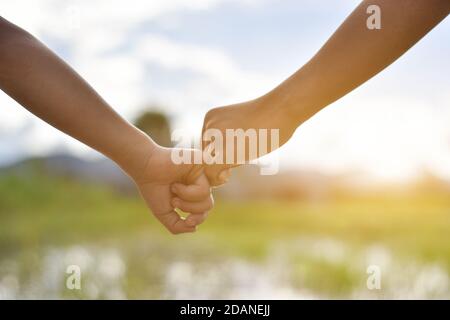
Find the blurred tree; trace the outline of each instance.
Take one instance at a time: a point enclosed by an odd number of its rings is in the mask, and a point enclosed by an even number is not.
[[[150,136],[151,136],[154,141],[162,146],[167,147],[172,147],[171,136],[170,122],[168,117],[164,113],[157,111],[144,111],[135,121],[135,126]]]

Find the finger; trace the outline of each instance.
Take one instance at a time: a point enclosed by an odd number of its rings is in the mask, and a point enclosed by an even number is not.
[[[197,214],[203,213],[212,209],[214,204],[212,196],[209,196],[201,201],[193,202],[188,202],[176,197],[172,199],[172,204],[174,207],[179,209],[185,212]]]
[[[186,219],[186,224],[193,227],[199,225],[205,221],[208,215],[208,212],[203,212],[205,213],[195,214],[190,214]]]
[[[196,201],[200,201],[204,199],[209,197],[210,193],[210,186],[208,181],[206,177],[203,175],[196,179],[195,184],[186,185],[181,183],[174,183],[171,187],[171,191],[181,199],[185,201],[195,202]]]
[[[174,210],[164,213],[155,214],[155,215],[160,222],[167,228],[167,230],[173,234],[178,234],[191,232],[195,232],[196,229],[195,226],[189,225],[186,222],[186,221],[181,218]]]
[[[203,173],[203,167],[200,165],[194,165],[193,167],[185,177],[184,176],[183,183],[186,184],[195,184],[196,182]]]
[[[229,179],[231,175],[231,169],[225,169],[221,171],[218,176],[218,180],[223,184],[227,182],[228,182]]]
[[[221,165],[223,166],[209,166],[205,167],[204,171],[210,185],[216,187],[222,185],[227,182],[228,182],[229,178],[231,175],[231,168],[237,166],[235,165],[229,165],[225,166]]]

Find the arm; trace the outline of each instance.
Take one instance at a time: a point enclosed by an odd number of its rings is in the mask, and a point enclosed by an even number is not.
[[[311,60],[289,78],[269,93],[257,99],[239,104],[213,109],[205,116],[203,132],[213,127],[223,131],[228,128],[271,128],[280,130],[280,146],[289,140],[296,128],[319,111],[365,82],[391,64],[416,43],[450,13],[450,0],[364,0],[352,13]],[[378,5],[381,10],[381,29],[369,30],[365,22],[369,16],[366,12],[368,5]],[[222,182],[217,177],[225,166],[212,166],[207,169],[207,176],[214,185]]]
[[[344,22],[319,51],[309,62],[273,91],[269,95],[275,99],[284,100],[283,105],[293,116],[295,122],[299,125],[318,111],[340,98],[356,88],[390,65],[413,46],[449,14],[450,10],[450,0],[367,0],[362,2]],[[378,5],[381,10],[381,29],[369,30],[365,24],[369,15],[366,12],[368,5]]]
[[[183,184],[200,168],[193,165],[176,165],[171,161],[170,150],[159,146],[150,138],[125,120],[119,115],[72,69],[45,46],[28,33],[0,17],[0,88],[34,114],[53,126],[111,158],[135,181],[142,195],[155,216],[173,233],[192,232],[204,219],[208,210],[212,207],[209,185],[204,175],[198,176],[188,185]],[[175,206],[193,214],[187,220],[181,219],[175,211]],[[172,185],[176,185],[177,197],[170,189]]]
[[[134,157],[137,149],[147,146],[150,153],[153,144],[150,139],[122,118],[69,66],[30,34],[1,18],[0,23],[0,88],[35,115],[62,131],[106,155],[119,164],[126,172],[132,174],[141,170],[143,164],[137,163],[138,158]]]

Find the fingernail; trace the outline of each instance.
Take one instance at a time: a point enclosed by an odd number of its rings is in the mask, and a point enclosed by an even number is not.
[[[175,185],[172,185],[171,187],[171,191],[174,193],[178,192],[177,191],[177,189]]]

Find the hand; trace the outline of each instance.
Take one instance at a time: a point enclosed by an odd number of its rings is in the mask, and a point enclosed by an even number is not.
[[[208,129],[220,129],[223,139],[223,150],[226,150],[226,145],[235,141],[226,141],[226,129],[243,129],[244,131],[248,129],[279,129],[279,147],[287,142],[294,132],[298,124],[294,122],[290,116],[288,111],[283,109],[279,103],[273,99],[266,97],[243,103],[211,109],[205,116],[202,132],[202,138]],[[226,182],[230,175],[230,168],[238,165],[234,163],[232,164],[222,164],[210,165],[205,167],[205,173],[211,185],[215,186],[220,185]],[[246,141],[245,161],[255,160],[249,156],[248,147],[248,141]],[[202,146],[203,150],[208,147],[203,141]],[[236,156],[236,143],[233,151]],[[270,144],[267,150],[270,152],[275,150],[270,150]]]
[[[201,166],[192,164],[175,164],[171,158],[171,153],[173,149],[160,147],[156,145],[149,139],[149,144],[143,147],[138,148],[142,161],[140,166],[128,171],[136,183],[142,196],[155,216],[172,234],[176,234],[190,232],[194,232],[197,226],[203,222],[207,216],[209,211],[213,206],[213,199],[211,193],[210,186]],[[191,214],[185,219],[181,218],[175,210],[176,208]],[[197,151],[189,149],[182,149],[182,152],[192,153]]]

